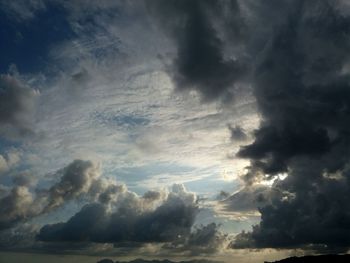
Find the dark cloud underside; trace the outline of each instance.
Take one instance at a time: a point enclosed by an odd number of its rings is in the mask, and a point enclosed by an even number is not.
[[[195,218],[196,212],[196,208],[192,206],[186,206],[183,202],[173,206],[167,203],[165,203],[154,211],[141,214],[135,213],[132,208],[126,209],[121,209],[114,213],[108,214],[104,206],[100,204],[92,204],[86,206],[66,223],[60,223],[53,225],[48,225],[42,228],[38,236],[39,240],[46,241],[88,241],[106,243],[131,242],[159,242],[174,241],[184,235],[188,235]]]
[[[261,179],[262,174],[270,178],[279,173],[288,172],[288,177],[283,181],[276,181],[271,190],[274,194],[269,204],[259,209],[262,215],[261,223],[253,228],[252,232],[242,233],[238,236],[234,247],[298,247],[312,244],[335,249],[342,249],[350,245],[349,183],[350,129],[350,93],[348,64],[349,60],[350,34],[350,18],[341,11],[339,1],[313,1],[284,1],[289,8],[285,15],[285,21],[275,28],[273,36],[264,49],[256,66],[254,82],[255,94],[263,120],[259,129],[255,131],[255,142],[240,149],[238,156],[251,159],[251,168],[245,179],[250,182]]]
[[[35,109],[35,104],[36,98],[38,94],[36,91],[25,85],[19,80],[15,77],[10,75],[0,75],[0,135],[9,138],[11,138],[28,135],[33,133],[33,116]]]
[[[173,66],[170,70],[170,75],[172,76],[177,88],[181,90],[190,89],[198,90],[203,96],[205,100],[214,100],[222,95],[231,96],[230,91],[236,81],[241,80],[247,74],[248,66],[246,61],[235,59],[225,57],[222,40],[214,25],[214,21],[216,22],[222,18],[228,10],[233,20],[240,16],[239,6],[236,1],[198,1],[200,0],[188,1],[183,0],[177,1],[158,1],[156,0],[147,2],[152,15],[158,19],[159,23],[167,33],[169,33],[176,43],[177,55],[173,62]],[[225,20],[233,31],[228,33],[238,44],[243,37],[242,27],[235,28],[238,24]]]
[[[169,243],[173,249],[186,250],[190,250],[192,254],[203,253],[213,253],[223,246],[226,240],[226,236],[220,233],[216,224],[198,227],[193,233],[192,228],[199,210],[195,197],[192,193],[187,192],[182,185],[174,185],[172,191],[164,198],[165,193],[157,192],[146,192],[144,196],[140,197],[124,188],[117,187],[113,192],[114,198],[112,196],[107,203],[102,197],[111,192],[110,187],[101,193],[99,198],[100,202],[93,203],[85,205],[82,209],[65,223],[61,223],[46,225],[42,228],[37,236],[37,240],[48,242],[84,242],[107,243],[137,245],[141,245],[147,243]]]

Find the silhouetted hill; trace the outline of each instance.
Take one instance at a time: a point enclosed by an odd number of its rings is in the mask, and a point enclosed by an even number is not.
[[[267,263],[350,263],[350,255],[346,254],[348,255],[328,255],[310,256],[296,257],[292,257],[277,261],[271,262],[264,262]],[[217,261],[212,261],[203,259],[199,259],[186,261],[180,261],[176,262],[165,259],[163,260],[151,260],[137,259],[129,261],[124,262],[122,261],[114,261],[110,259],[104,259],[97,262],[98,263],[221,263]],[[231,263],[235,263],[237,262],[233,262]]]
[[[203,259],[199,259],[186,261],[180,261],[176,262],[165,259],[163,260],[151,260],[137,259],[125,262],[121,261],[114,261],[110,259],[103,259],[97,262],[98,263],[221,263],[223,262],[216,261],[212,261]]]
[[[322,262],[329,263],[349,263],[350,261],[350,255],[322,255],[318,256],[312,256],[296,257],[292,257],[288,258],[278,261],[272,262],[275,263],[324,263]],[[267,263],[271,263],[269,262],[264,262]]]

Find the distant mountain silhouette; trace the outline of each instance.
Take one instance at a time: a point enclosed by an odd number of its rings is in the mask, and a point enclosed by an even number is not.
[[[264,262],[267,263],[321,263],[325,262],[326,263],[349,263],[350,261],[350,255],[346,254],[347,255],[325,255],[313,256],[293,257],[287,258],[279,261],[271,262]]]
[[[121,261],[114,261],[110,259],[103,259],[97,262],[98,263],[223,263],[219,261],[212,261],[203,259],[199,259],[186,261],[176,261],[176,262],[165,259],[163,260],[151,260],[137,259],[130,261],[125,262]]]
[[[328,255],[310,256],[296,257],[292,257],[277,261],[271,262],[264,261],[266,262],[264,263],[324,263],[322,262],[329,263],[350,263],[350,254],[345,254],[347,255]],[[97,262],[98,263],[222,263],[218,261],[212,261],[203,259],[199,259],[186,261],[180,261],[176,262],[165,259],[163,260],[151,260],[137,259],[129,261],[124,262],[122,261],[114,261],[110,259],[103,259]]]

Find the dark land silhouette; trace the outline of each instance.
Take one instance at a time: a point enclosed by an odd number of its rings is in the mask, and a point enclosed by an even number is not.
[[[347,255],[328,255],[310,256],[296,257],[292,257],[277,261],[271,262],[264,262],[267,263],[349,263],[350,261],[350,255],[346,254]]]
[[[291,257],[284,259],[276,261],[267,261],[264,263],[350,263],[350,255],[346,254],[344,255],[327,255],[309,256],[295,257]],[[126,262],[118,261],[114,261],[110,259],[102,259],[96,263],[222,263],[218,261],[212,261],[203,259],[199,259],[186,261],[182,261],[176,262],[165,259],[163,260],[151,260],[137,259],[130,261]],[[241,263],[239,262],[231,262],[234,263]]]

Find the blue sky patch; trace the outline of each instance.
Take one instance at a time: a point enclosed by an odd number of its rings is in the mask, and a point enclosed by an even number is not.
[[[49,52],[52,47],[59,42],[73,38],[75,35],[67,19],[67,12],[64,8],[54,4],[47,4],[47,8],[38,11],[34,18],[26,20],[16,20],[11,18],[5,11],[0,9],[0,49],[7,51],[0,53],[0,58],[1,62],[0,67],[0,72],[6,72],[11,64],[15,64],[21,73],[31,73],[39,71],[46,71],[50,62]]]

